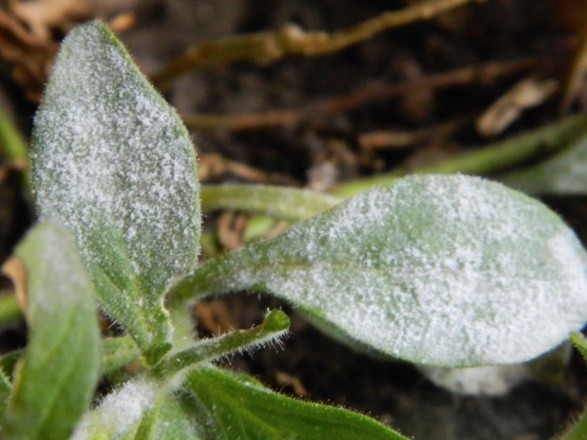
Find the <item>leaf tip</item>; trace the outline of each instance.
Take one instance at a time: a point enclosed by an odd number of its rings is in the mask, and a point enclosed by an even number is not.
[[[287,314],[280,310],[272,310],[267,313],[265,320],[263,325],[267,331],[275,332],[280,331],[287,331],[290,325],[290,320]]]

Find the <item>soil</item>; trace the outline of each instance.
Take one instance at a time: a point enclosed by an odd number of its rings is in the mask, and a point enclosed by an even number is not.
[[[293,124],[269,126],[256,120],[257,126],[241,131],[192,129],[204,182],[247,181],[284,184],[324,189],[337,182],[385,171],[402,165],[419,166],[558,119],[560,99],[554,98],[529,111],[491,139],[480,135],[474,120],[517,81],[530,77],[564,79],[577,42],[579,0],[493,0],[477,2],[431,21],[422,22],[380,34],[363,43],[330,55],[316,58],[290,57],[268,65],[241,62],[197,69],[176,79],[164,94],[181,114],[258,115],[289,109],[319,108],[323,102],[374,89],[371,97],[328,112],[315,110]],[[417,439],[530,440],[549,439],[581,411],[587,381],[585,364],[574,354],[560,382],[553,384],[530,381],[519,385],[504,397],[459,396],[434,386],[409,364],[378,359],[357,353],[317,332],[285,304],[243,292],[204,303],[198,311],[201,334],[208,334],[228,325],[247,327],[259,321],[267,308],[281,307],[292,313],[291,333],[281,347],[269,347],[249,355],[235,356],[226,366],[251,373],[274,389],[299,397],[361,411]],[[92,0],[91,15],[110,20],[130,12],[136,23],[119,34],[144,71],[152,75],[192,44],[210,41],[223,36],[277,29],[292,22],[307,30],[337,31],[388,10],[402,8],[406,2],[385,0],[277,0],[270,2],[250,0],[160,0],[111,2]],[[16,173],[0,182],[0,262],[7,257],[34,217],[26,206]],[[530,59],[537,61],[532,66],[484,78],[442,86],[424,86],[387,97],[377,92],[389,87],[492,61],[501,66]],[[35,104],[27,100],[25,90],[11,78],[9,65],[3,66],[0,88],[22,132],[28,137]],[[584,241],[587,237],[587,204],[584,198],[559,197],[544,200],[575,228]],[[208,215],[205,226],[219,235],[218,241],[231,248],[242,243],[242,231],[234,217],[225,223],[217,213]],[[3,330],[0,346],[8,349],[24,344],[25,329],[22,324]],[[403,144],[394,137],[385,148],[368,147],[365,135],[374,132],[410,135]]]

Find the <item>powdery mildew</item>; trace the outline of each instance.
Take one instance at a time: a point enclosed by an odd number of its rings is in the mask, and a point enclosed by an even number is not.
[[[145,301],[131,305],[140,309],[159,307],[165,289],[172,279],[194,267],[199,247],[200,219],[196,163],[192,144],[179,118],[147,82],[130,60],[128,55],[104,25],[91,23],[74,29],[65,40],[56,62],[41,108],[36,117],[32,153],[34,192],[40,216],[44,218],[57,217],[75,232],[82,257],[94,274],[97,266],[115,284],[121,275],[137,279]],[[103,300],[109,312],[131,306],[123,299],[125,292],[120,292],[122,297]],[[111,258],[117,251],[119,260]]]
[[[121,388],[105,397],[96,409],[86,415],[72,436],[72,440],[84,440],[93,438],[97,435],[102,436],[122,435],[136,426],[148,410],[154,406],[161,391],[161,387],[156,383],[143,378],[139,378],[125,383]]]
[[[323,214],[294,226],[281,236],[231,254],[224,261],[211,263],[194,274],[193,285],[204,293],[250,288],[271,292],[318,316],[329,329],[393,356],[419,363],[446,366],[470,366],[522,362],[534,357],[556,346],[587,321],[587,256],[574,234],[555,214],[539,202],[494,182],[466,176],[415,176],[403,179],[392,186],[377,188],[359,195]]]

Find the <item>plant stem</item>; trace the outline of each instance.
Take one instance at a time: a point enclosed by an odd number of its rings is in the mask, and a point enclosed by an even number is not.
[[[176,353],[170,356],[155,368],[155,373],[167,376],[178,372],[187,367],[199,362],[206,361],[225,356],[234,352],[249,349],[260,346],[272,340],[276,340],[287,332],[289,325],[289,319],[285,313],[278,310],[273,310],[267,315],[263,323],[248,330],[239,330],[214,338],[199,341],[191,347]]]
[[[174,78],[193,68],[216,64],[239,61],[250,61],[267,64],[292,55],[312,57],[333,53],[365,41],[382,32],[418,21],[430,19],[437,15],[471,2],[484,0],[427,0],[397,11],[388,11],[349,28],[330,34],[323,31],[312,31],[306,32],[297,27],[290,25],[276,31],[232,36],[192,47],[183,55],[173,61],[151,78],[156,87],[162,88],[169,84]]]
[[[174,329],[173,337],[175,349],[184,349],[193,344],[195,339],[195,326],[192,307],[191,307],[189,302],[177,300],[171,297],[167,306]]]
[[[487,84],[504,77],[513,75],[532,68],[545,64],[544,60],[533,58],[526,58],[513,61],[494,61],[462,67],[447,71],[430,73],[424,76],[396,83],[375,86],[371,85],[340,97],[323,99],[302,107],[269,111],[257,113],[217,114],[203,113],[182,115],[182,119],[186,125],[200,131],[211,130],[242,131],[281,126],[293,126],[313,121],[318,117],[323,118],[371,104],[410,94],[422,89],[439,90],[450,88]]]
[[[225,185],[206,185],[201,188],[201,193],[202,210],[207,211],[222,209],[241,210],[256,213],[266,214],[277,218],[295,222],[317,214],[341,202],[342,198],[307,190],[303,190],[285,187],[244,184],[227,184]]]
[[[410,173],[421,174],[442,174],[461,173],[477,175],[485,175],[499,172],[528,160],[536,156],[552,154],[566,148],[587,133],[587,115],[576,115],[540,128],[470,152],[461,154],[435,164],[417,169],[400,168],[387,173],[343,183],[332,189],[330,195],[311,191],[284,187],[244,184],[205,185],[201,188],[202,210],[207,211],[224,209],[233,210],[241,210],[259,214],[263,214],[290,222],[296,222],[317,214],[341,202],[346,198],[377,185],[391,184],[396,180]],[[257,231],[260,236],[265,230]]]
[[[22,182],[23,188],[29,195],[31,187],[31,179],[29,169],[28,149],[26,143],[21,135],[16,128],[6,112],[0,107],[0,145],[7,161],[20,169],[22,173]]]
[[[587,134],[587,115],[576,115],[543,127],[470,152],[461,154],[436,164],[414,170],[400,169],[391,172],[340,184],[331,191],[335,196],[348,197],[376,185],[389,184],[401,177],[411,173],[422,174],[442,174],[461,173],[479,175],[485,175],[499,172],[528,160],[538,155],[547,154],[552,154],[567,147],[581,136]]]
[[[387,173],[343,183],[332,189],[330,194],[324,194],[313,191],[284,187],[244,184],[204,185],[201,189],[202,210],[209,211],[224,209],[233,210],[241,210],[259,214],[263,214],[290,222],[296,222],[317,214],[341,202],[346,198],[377,185],[391,184],[396,180],[410,173],[421,174],[442,174],[461,173],[477,175],[485,175],[499,172],[528,160],[536,156],[552,154],[567,147],[579,138],[587,133],[587,115],[576,115],[540,128],[470,152],[461,154],[429,166],[416,169],[401,168]]]

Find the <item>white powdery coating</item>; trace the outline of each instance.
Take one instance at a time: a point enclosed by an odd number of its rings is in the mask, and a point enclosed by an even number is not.
[[[452,368],[430,367],[421,366],[419,369],[425,376],[435,384],[456,393],[466,395],[471,395],[500,396],[504,395],[520,383],[532,377],[532,372],[530,367],[526,364],[516,364],[512,365],[506,365],[488,366],[469,368]]]
[[[160,388],[156,383],[140,378],[126,383],[118,390],[108,395],[102,400],[97,408],[87,415],[81,422],[73,435],[71,440],[83,440],[92,438],[96,434],[122,435],[134,426],[155,403],[160,392]]]
[[[98,241],[103,249],[112,249],[111,239],[119,240],[130,258],[132,271],[142,280],[149,280],[151,291],[159,292],[175,277],[190,270],[194,265],[198,250],[199,224],[198,188],[193,147],[178,117],[150,87],[103,27],[92,23],[76,29],[68,36],[58,57],[41,109],[36,117],[32,156],[35,194],[41,217],[58,217],[75,232],[83,258],[90,265],[97,264],[108,271],[111,261],[90,242]]]
[[[357,196],[321,216],[296,225],[281,236],[235,254],[224,268],[223,288],[255,287],[272,292],[302,308],[316,313],[352,338],[391,355],[423,364],[451,366],[470,366],[522,362],[547,351],[568,337],[569,331],[580,328],[587,320],[587,287],[586,254],[572,231],[553,213],[540,203],[494,182],[466,176],[416,176],[403,179],[391,187],[375,189]]]

